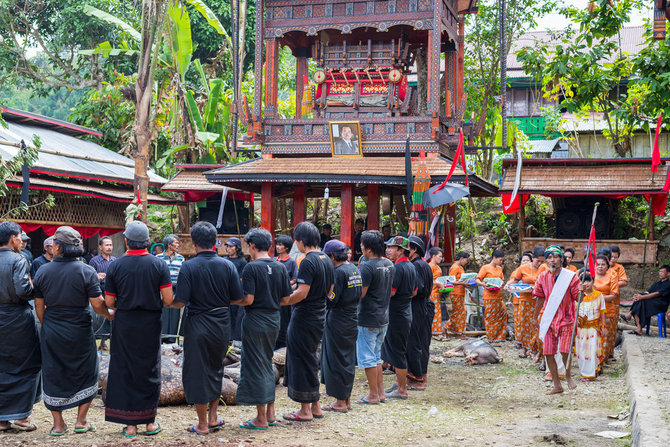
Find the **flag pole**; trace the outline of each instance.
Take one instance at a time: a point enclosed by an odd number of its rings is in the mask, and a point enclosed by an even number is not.
[[[570,347],[568,357],[565,365],[566,369],[569,369],[569,365],[571,365],[572,357],[574,351],[573,347],[575,339],[577,326],[579,318],[579,309],[583,299],[584,295],[583,290],[580,290],[578,297],[576,308],[575,318],[572,329],[570,342],[569,347]],[[593,232],[599,202],[596,202],[593,210],[591,230]],[[587,248],[586,257],[588,263],[591,255],[591,244],[587,244]],[[585,283],[584,282],[584,276],[582,276],[581,284]],[[584,267],[584,273],[587,269],[586,263]]]

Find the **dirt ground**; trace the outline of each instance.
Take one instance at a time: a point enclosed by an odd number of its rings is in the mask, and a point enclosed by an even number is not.
[[[226,420],[226,427],[208,436],[200,436],[186,432],[185,428],[196,422],[194,409],[187,406],[159,408],[158,420],[165,430],[155,437],[139,436],[133,440],[127,440],[121,436],[121,426],[104,422],[104,407],[98,397],[92,405],[89,421],[98,426],[98,433],[76,434],[72,432],[75,416],[74,409],[65,413],[65,419],[70,425],[70,431],[62,438],[50,438],[51,417],[42,402],[36,405],[33,417],[39,428],[33,433],[6,432],[0,435],[0,446],[43,445],[109,446],[124,445],[138,446],[151,445],[169,446],[194,445],[248,446],[252,445],[291,446],[335,445],[339,446],[416,445],[426,446],[495,445],[503,446],[552,445],[547,439],[554,435],[554,443],[576,446],[628,446],[630,438],[616,441],[595,437],[594,433],[608,429],[609,416],[627,410],[628,404],[620,349],[616,350],[617,361],[594,383],[579,383],[578,389],[556,396],[544,396],[549,384],[529,359],[520,359],[511,341],[498,348],[504,359],[504,363],[492,365],[464,366],[462,358],[445,359],[444,363],[431,363],[429,370],[430,385],[427,391],[410,391],[410,399],[369,406],[357,405],[347,414],[326,414],[326,418],[306,423],[283,422],[267,431],[250,431],[238,428],[238,424],[254,414],[251,407],[223,407],[218,414]],[[277,414],[297,409],[297,405],[288,399],[285,387],[277,387]],[[432,343],[433,359],[441,361],[443,352],[459,344],[458,340]],[[366,394],[364,374],[357,372],[352,398],[357,398]],[[385,376],[385,381],[390,384],[393,376]],[[331,400],[324,396],[324,403]]]

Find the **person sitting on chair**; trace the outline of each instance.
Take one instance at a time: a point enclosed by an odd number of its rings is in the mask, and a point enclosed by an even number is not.
[[[633,296],[633,304],[627,317],[634,316],[637,329],[630,332],[637,335],[642,335],[642,327],[649,325],[651,316],[667,312],[670,304],[670,265],[666,265],[661,266],[658,273],[659,280],[652,285],[645,293],[638,293]]]

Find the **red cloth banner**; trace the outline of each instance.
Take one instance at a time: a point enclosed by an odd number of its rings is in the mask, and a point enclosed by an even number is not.
[[[590,274],[592,278],[595,278],[595,269],[596,255],[595,244],[596,236],[595,227],[592,223],[588,244],[589,248],[589,256],[588,261]]]
[[[661,113],[658,118],[656,127],[654,144],[652,154],[651,168],[651,172],[654,173],[658,171],[658,166],[660,165],[661,161],[659,146],[658,139],[659,141],[659,136],[662,123],[663,114]]]
[[[459,130],[459,141],[451,167],[447,177],[441,185],[432,192],[434,194],[444,188],[450,179],[459,161],[461,162],[463,170],[465,174],[465,185],[468,186],[468,175],[466,167],[463,146],[464,141],[463,138],[462,130]]]
[[[116,228],[107,228],[89,227],[71,226],[82,235],[82,238],[87,239],[92,237],[99,233],[101,237],[112,235],[124,230]],[[61,225],[34,224],[30,223],[19,223],[19,224],[24,232],[29,233],[37,230],[41,228],[43,232],[49,236],[53,236],[55,232]]]
[[[503,213],[506,214],[511,214],[519,211],[521,207],[525,205],[529,198],[531,194],[522,194],[518,193],[517,198],[514,203],[510,203],[512,194],[510,193],[502,193]]]

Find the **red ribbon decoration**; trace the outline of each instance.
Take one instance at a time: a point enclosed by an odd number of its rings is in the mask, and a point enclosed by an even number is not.
[[[444,182],[437,188],[433,191],[433,195],[444,188],[448,182],[454,171],[458,162],[461,161],[462,168],[465,174],[465,186],[469,185],[468,184],[468,175],[465,162],[465,158],[463,146],[464,142],[462,131],[463,130],[459,130],[459,140],[455,155],[448,175]]]
[[[595,277],[595,262],[596,258],[595,243],[596,236],[595,231],[595,226],[592,224],[588,243],[589,249],[589,254],[588,261],[590,273],[593,279]]]
[[[660,153],[659,146],[659,136],[662,123],[663,114],[661,113],[658,118],[656,127],[654,144],[653,148],[651,166],[651,172],[654,173],[658,171],[658,167],[661,163]]]

